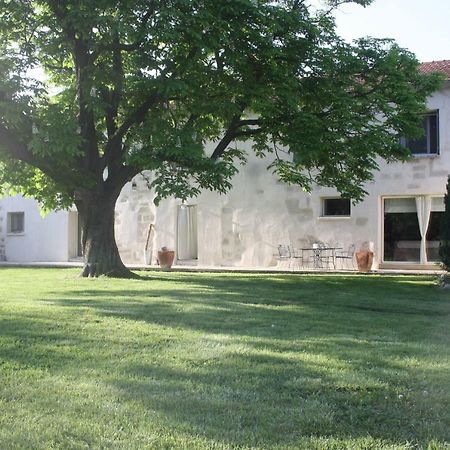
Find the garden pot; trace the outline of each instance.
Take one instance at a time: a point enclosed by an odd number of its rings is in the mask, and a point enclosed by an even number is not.
[[[373,263],[373,256],[374,256],[373,252],[366,250],[361,250],[357,252],[356,253],[356,260],[359,272],[366,272],[370,271]]]
[[[166,269],[170,269],[173,263],[175,255],[175,252],[171,250],[161,250],[159,251],[158,252],[158,257],[159,263],[161,268]]]

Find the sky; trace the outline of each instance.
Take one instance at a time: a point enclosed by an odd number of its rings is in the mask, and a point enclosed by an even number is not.
[[[421,62],[437,60],[450,59],[450,0],[374,0],[372,4],[366,8],[353,4],[341,5],[335,15],[339,35],[348,41],[361,37],[368,36],[383,38],[393,38],[401,46],[413,52]]]

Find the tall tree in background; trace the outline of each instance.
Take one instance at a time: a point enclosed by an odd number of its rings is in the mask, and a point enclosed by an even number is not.
[[[342,194],[358,200],[364,195],[363,184],[371,178],[379,157],[391,160],[407,158],[407,150],[399,145],[398,135],[416,136],[420,134],[417,114],[423,110],[426,96],[436,88],[437,77],[420,75],[416,58],[390,41],[367,39],[349,45],[336,36],[332,10],[312,12],[303,0],[32,0],[0,0],[0,184],[5,192],[17,191],[37,199],[48,210],[76,205],[82,224],[82,243],[85,260],[83,275],[126,275],[114,238],[114,207],[123,185],[142,170],[151,170],[157,200],[173,195],[183,199],[208,189],[226,192],[240,162],[245,162],[245,154],[233,143],[250,140],[257,155],[270,158],[270,166],[280,179],[310,189],[313,184],[335,186]],[[364,6],[371,0],[356,0]]]
[[[447,181],[447,191],[444,200],[445,206],[445,210],[444,214],[442,218],[440,230],[440,242],[439,253],[442,264],[444,269],[448,272],[450,272],[450,175]]]

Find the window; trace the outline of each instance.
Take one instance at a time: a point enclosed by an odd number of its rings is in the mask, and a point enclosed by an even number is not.
[[[349,217],[351,212],[350,199],[338,198],[322,198],[322,217]]]
[[[439,120],[438,111],[434,111],[423,115],[422,128],[423,126],[423,135],[417,139],[401,138],[401,144],[409,148],[413,155],[419,155],[432,154],[436,155],[439,154]]]
[[[7,214],[7,232],[12,234],[17,233],[23,233],[24,231],[24,213],[22,212],[12,212]]]

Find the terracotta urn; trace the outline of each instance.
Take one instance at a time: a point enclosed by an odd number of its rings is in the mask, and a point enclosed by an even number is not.
[[[158,257],[159,263],[161,268],[166,269],[170,269],[173,263],[175,255],[175,253],[173,250],[169,250],[165,247],[162,247],[158,252]]]
[[[373,256],[374,256],[373,252],[372,252],[368,250],[359,250],[355,255],[358,268],[359,272],[366,272],[370,271],[373,263]]]

